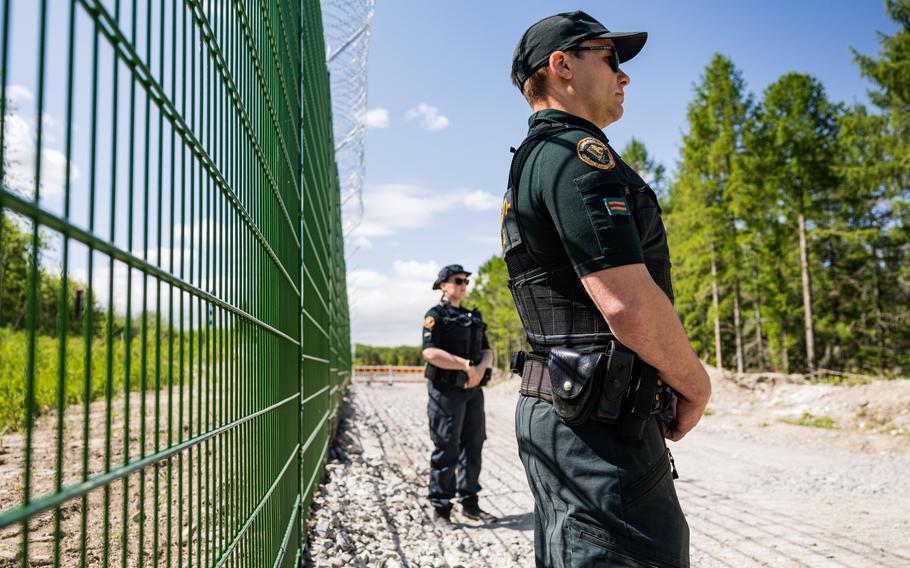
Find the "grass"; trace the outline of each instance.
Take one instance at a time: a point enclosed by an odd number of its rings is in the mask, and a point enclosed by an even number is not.
[[[109,351],[106,337],[91,338],[90,362],[86,363],[86,348],[83,336],[66,336],[63,363],[63,404],[66,406],[83,402],[86,394],[86,366],[89,370],[89,401],[105,398],[110,351],[111,381],[111,395],[115,397],[124,394],[126,385],[127,351],[125,337],[121,333],[114,337]],[[9,328],[0,328],[0,434],[15,431],[24,427],[27,414],[25,397],[28,362],[28,333],[24,331],[13,331]],[[35,368],[33,416],[38,416],[56,408],[58,401],[60,358],[58,338],[38,335],[35,344]],[[181,339],[177,330],[173,332],[173,364],[169,357],[170,331],[163,327],[160,338],[156,338],[154,327],[150,327],[145,336],[146,356],[145,389],[154,389],[156,377],[156,339],[160,339],[159,383],[162,388],[168,384],[168,375],[172,368],[175,385],[179,380],[178,368]],[[139,335],[130,340],[129,391],[136,391],[142,388],[143,369],[141,357],[143,338]],[[182,339],[184,354],[184,368],[189,371],[189,354],[192,342],[194,353],[198,352],[199,331],[192,335],[186,330]],[[224,341],[227,331],[218,335],[219,342]],[[195,368],[199,362],[196,355],[193,362]],[[201,332],[205,349],[205,332]]]
[[[818,384],[829,384],[839,386],[843,385],[847,386],[868,384],[871,380],[866,377],[858,375],[843,374],[820,374],[812,377],[811,382]]]
[[[834,420],[827,416],[815,416],[808,412],[804,412],[800,418],[790,419],[781,419],[782,422],[795,425],[809,427],[827,429],[835,429],[837,426]]]

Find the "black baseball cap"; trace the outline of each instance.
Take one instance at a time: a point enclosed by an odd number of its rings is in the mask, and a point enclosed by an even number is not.
[[[469,276],[472,273],[464,270],[462,266],[458,264],[452,264],[444,267],[439,271],[438,276],[433,285],[433,290],[440,289],[440,284],[455,274],[465,274]]]
[[[594,18],[582,11],[575,11],[555,15],[542,19],[528,28],[520,39],[513,56],[512,71],[522,89],[525,81],[535,72],[548,63],[549,57],[554,51],[564,51],[585,41],[595,39],[612,39],[621,63],[631,59],[641,51],[648,37],[647,32],[611,32]]]

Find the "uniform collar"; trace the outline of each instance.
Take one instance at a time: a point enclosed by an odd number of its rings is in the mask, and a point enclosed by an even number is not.
[[[469,312],[469,310],[462,305],[457,307],[452,305],[449,301],[445,300],[439,302],[439,306],[444,309],[448,309],[460,311],[464,311]]]
[[[533,129],[543,123],[564,123],[581,127],[587,130],[592,130],[595,132],[603,132],[600,128],[588,120],[564,111],[555,109],[543,109],[532,114],[529,118],[529,129]],[[604,133],[603,137],[605,141],[609,141]]]

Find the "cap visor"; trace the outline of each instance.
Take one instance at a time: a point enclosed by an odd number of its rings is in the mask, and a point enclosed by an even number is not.
[[[611,39],[616,47],[619,55],[620,62],[623,63],[633,58],[641,51],[647,40],[648,32],[608,32],[588,39]]]

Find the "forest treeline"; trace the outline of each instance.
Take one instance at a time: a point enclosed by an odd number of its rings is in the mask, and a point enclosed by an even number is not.
[[[32,264],[33,257],[38,260],[46,251],[47,247],[44,236],[40,233],[35,241],[25,222],[19,222],[11,215],[0,210],[0,327],[14,332],[28,328],[30,283],[35,282],[35,319],[34,328],[37,335],[56,336],[61,332],[68,334],[82,334],[89,320],[87,310],[91,309],[92,335],[98,336],[104,333],[107,325],[106,311],[101,308],[86,284],[70,277],[64,282],[62,276],[41,266],[39,260]],[[124,328],[124,317],[115,314],[110,323],[116,334]],[[35,279],[30,276],[34,269],[36,273]]]
[[[407,346],[409,345],[387,347],[381,346],[373,346],[362,344],[355,344],[354,349],[354,366],[377,365],[392,365],[415,366],[423,365],[424,361],[421,353],[423,349],[419,346]]]
[[[824,372],[831,370],[890,376],[910,373],[910,80],[910,0],[887,0],[886,11],[900,27],[894,35],[880,34],[880,52],[874,56],[853,51],[855,64],[875,88],[869,93],[874,109],[831,101],[819,79],[803,73],[785,73],[758,95],[748,92],[744,76],[729,58],[716,53],[694,86],[694,96],[688,105],[680,156],[673,179],[666,180],[664,167],[650,158],[643,143],[634,139],[622,150],[623,159],[639,171],[659,194],[669,237],[677,309],[699,357],[717,366],[742,371]],[[482,309],[500,363],[525,341],[507,286],[507,275],[503,259],[494,256],[480,267],[467,302]]]

